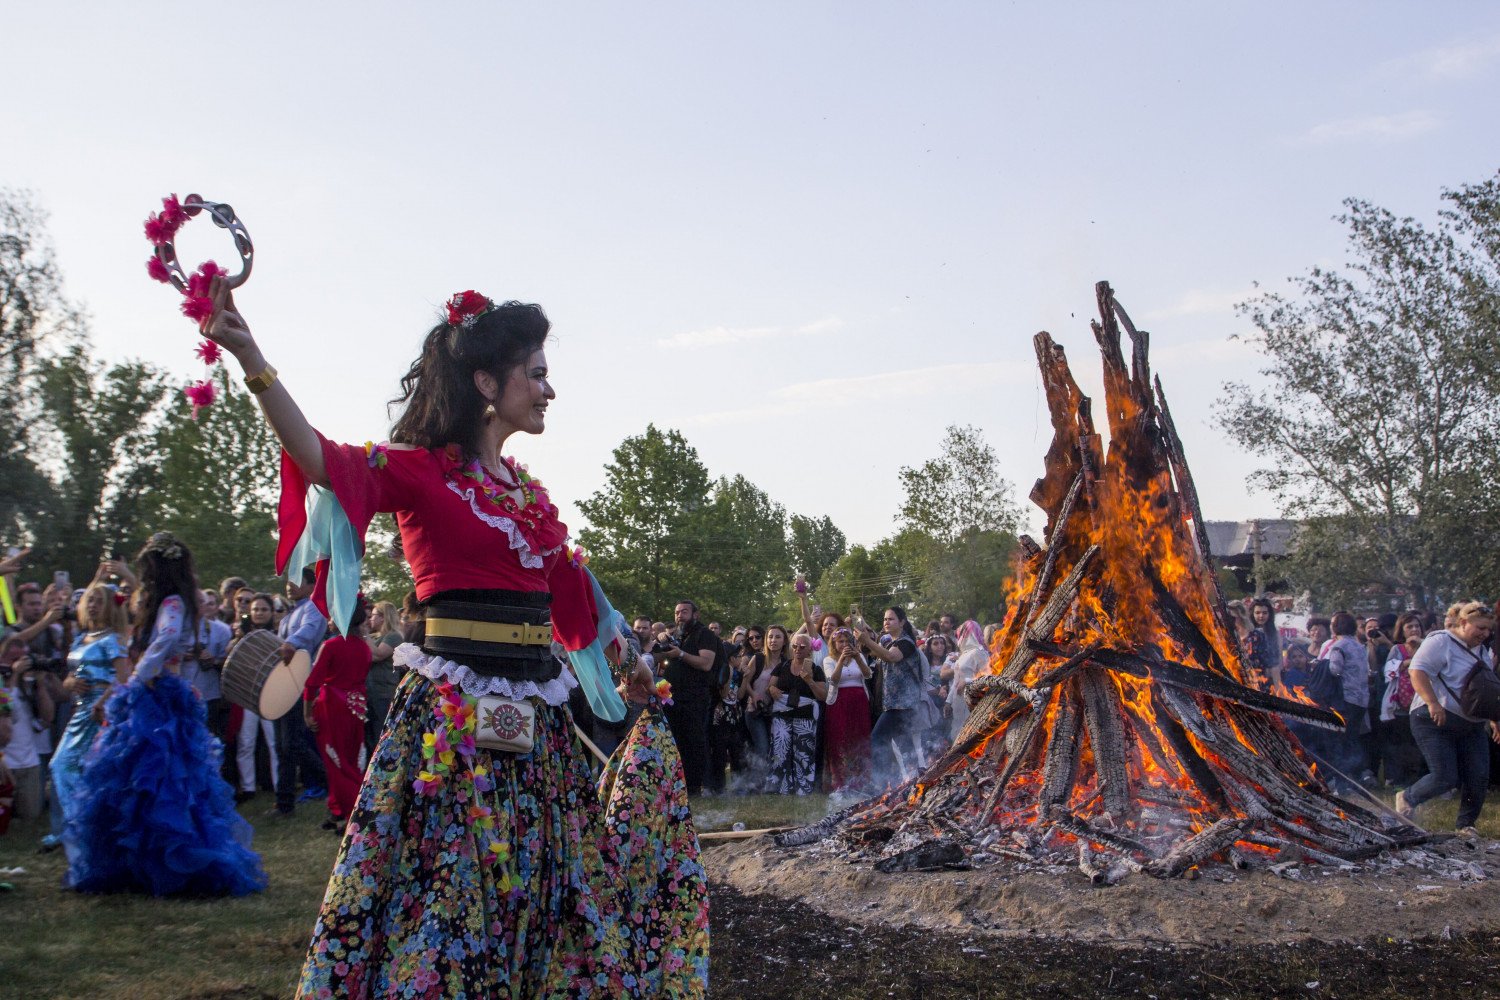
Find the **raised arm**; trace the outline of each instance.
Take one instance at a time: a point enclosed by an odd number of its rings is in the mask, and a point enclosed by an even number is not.
[[[215,306],[212,315],[200,323],[200,331],[235,357],[248,379],[270,380],[270,385],[253,394],[282,446],[310,483],[326,487],[329,483],[319,436],[268,363],[255,341],[243,317],[236,310],[231,290],[222,277],[216,277],[210,287]]]

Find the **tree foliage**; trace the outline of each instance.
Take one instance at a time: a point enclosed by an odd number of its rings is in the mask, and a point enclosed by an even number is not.
[[[32,541],[47,535],[50,529],[43,521],[55,505],[55,484],[38,459],[44,417],[39,385],[44,348],[77,332],[81,323],[79,312],[64,296],[62,279],[45,231],[45,215],[25,192],[0,189],[0,381],[6,388],[0,395],[0,532],[8,542]]]
[[[1239,307],[1257,330],[1247,339],[1263,353],[1265,389],[1229,382],[1217,407],[1219,424],[1267,465],[1249,478],[1275,496],[1286,516],[1305,519],[1288,575],[1328,604],[1348,604],[1364,589],[1402,590],[1422,606],[1462,595],[1500,593],[1500,558],[1486,541],[1500,525],[1500,439],[1500,368],[1494,356],[1500,322],[1500,181],[1499,176],[1443,193],[1446,205],[1432,227],[1361,200],[1350,198],[1338,220],[1347,227],[1350,259],[1344,269],[1316,268],[1291,280],[1291,294],[1264,293]]]
[[[139,514],[142,523],[174,532],[192,548],[204,585],[234,573],[266,586],[274,578],[276,478],[281,448],[247,390],[220,368],[213,377],[218,386],[218,400],[194,421],[176,393],[153,435],[155,459],[139,470],[154,482],[149,492],[141,494]]]
[[[36,448],[63,472],[52,486],[50,503],[35,513],[39,529],[34,557],[44,564],[67,569],[78,579],[88,579],[104,551],[131,550],[140,543],[142,517],[163,486],[158,475],[160,405],[168,389],[161,374],[141,361],[128,361],[110,365],[92,359],[87,341],[75,336],[63,353],[39,361],[36,385],[44,419]]]
[[[590,524],[579,535],[590,556],[590,565],[616,607],[627,613],[665,617],[679,599],[694,599],[706,617],[737,622],[783,618],[793,573],[798,568],[815,580],[844,553],[845,536],[829,519],[790,514],[761,488],[739,474],[712,479],[696,451],[678,431],[648,426],[643,434],[626,438],[615,450],[606,471],[606,485],[579,505]]]
[[[698,534],[699,514],[709,499],[710,475],[696,452],[676,429],[663,432],[652,424],[640,435],[626,438],[613,452],[604,487],[579,504],[590,526],[579,533],[581,542],[590,555],[592,569],[615,605],[626,614],[659,614],[674,601],[697,591],[699,581],[694,556],[705,551]]]
[[[953,544],[973,530],[1013,534],[1019,521],[1019,513],[1012,496],[1013,486],[1000,476],[997,457],[978,428],[951,424],[946,430],[939,455],[917,467],[902,466],[898,475],[905,496],[896,519],[904,528],[923,532],[941,544]]]
[[[792,514],[788,523],[791,558],[796,569],[805,575],[811,587],[816,590],[821,584],[825,573],[847,551],[847,538],[827,515],[817,518]]]

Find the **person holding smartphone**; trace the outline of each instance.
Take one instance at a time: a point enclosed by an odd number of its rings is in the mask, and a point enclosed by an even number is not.
[[[40,678],[42,673],[30,656],[24,643],[15,637],[9,637],[0,650],[0,685],[7,690],[11,724],[11,735],[4,748],[4,762],[11,775],[14,788],[12,814],[23,821],[33,820],[41,816],[44,806],[44,766],[35,736],[51,725],[55,709],[50,690]]]

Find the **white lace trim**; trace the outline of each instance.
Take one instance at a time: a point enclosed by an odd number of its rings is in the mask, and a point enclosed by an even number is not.
[[[560,706],[568,701],[570,691],[579,685],[568,666],[564,665],[559,677],[540,683],[533,681],[516,681],[480,674],[468,667],[440,656],[427,654],[416,644],[404,643],[393,650],[393,662],[399,666],[406,666],[432,681],[453,683],[471,697],[493,694],[518,700],[539,696],[548,706]]]
[[[473,514],[484,523],[505,532],[509,538],[510,548],[519,552],[521,565],[529,569],[542,569],[544,556],[551,553],[545,553],[541,556],[533,554],[527,541],[517,527],[512,519],[502,516],[488,514],[482,511],[477,503],[475,487],[462,488],[452,480],[447,480],[447,487],[461,498],[467,501]]]

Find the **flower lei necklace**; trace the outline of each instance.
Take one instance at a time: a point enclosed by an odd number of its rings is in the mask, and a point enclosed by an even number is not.
[[[494,780],[488,769],[476,760],[475,732],[477,717],[475,701],[449,682],[436,685],[439,696],[439,710],[437,725],[422,737],[423,768],[412,784],[420,796],[434,797],[445,783],[454,782],[454,792],[460,804],[467,806],[466,816],[482,843],[486,841],[485,852],[493,860],[503,860],[509,856],[509,846],[496,837],[494,809],[479,800],[479,796],[494,791]],[[501,878],[500,891],[507,892],[512,888],[506,876]]]
[[[512,457],[502,457],[505,470],[512,475],[514,482],[508,482],[495,476],[475,457],[464,463],[456,446],[450,446],[447,453],[456,464],[457,477],[472,480],[488,502],[511,515],[517,515],[535,506],[546,515],[556,511],[540,481],[531,476],[527,468]],[[517,503],[511,491],[521,492],[521,503]]]
[[[200,324],[213,314],[213,302],[208,293],[214,277],[225,277],[230,288],[238,287],[249,277],[253,261],[253,245],[245,228],[228,204],[206,201],[196,194],[190,194],[181,201],[173,194],[162,199],[162,211],[149,215],[144,225],[145,236],[155,248],[153,255],[146,263],[148,274],[157,281],[174,285],[185,297],[180,309],[186,317]],[[230,231],[242,263],[241,273],[229,278],[227,270],[211,260],[203,262],[189,275],[179,263],[175,248],[175,235],[189,220],[206,210],[216,225]],[[192,416],[196,421],[201,410],[213,404],[217,393],[211,377],[194,382],[183,390],[192,405]],[[218,344],[205,338],[196,349],[196,355],[210,368],[221,361],[222,353]]]

